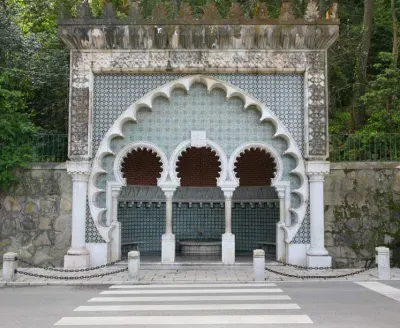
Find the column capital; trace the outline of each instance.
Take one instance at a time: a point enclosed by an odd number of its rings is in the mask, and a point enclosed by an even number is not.
[[[233,183],[229,183],[229,184],[220,185],[219,187],[220,187],[224,194],[224,197],[229,199],[233,197],[233,194],[237,187],[237,185]]]
[[[113,183],[115,184],[110,183],[109,189],[113,198],[118,198],[121,192],[123,186],[119,183]],[[107,184],[109,183],[108,181]]]
[[[67,173],[71,175],[73,179],[73,181],[87,181],[91,172],[91,165],[90,161],[84,160],[82,161],[67,161],[66,163],[67,169]]]
[[[168,200],[172,200],[173,196],[174,193],[177,187],[178,186],[172,185],[162,185],[164,186],[160,186],[161,189],[164,193],[167,201]]]
[[[277,192],[279,200],[280,199],[284,199],[287,189],[290,189],[290,183],[291,182],[287,181],[280,182],[275,184],[274,186]]]
[[[307,162],[306,163],[306,171],[307,175],[311,178],[316,177],[320,177],[323,179],[325,175],[329,174],[330,170],[330,162],[324,161],[309,161]]]

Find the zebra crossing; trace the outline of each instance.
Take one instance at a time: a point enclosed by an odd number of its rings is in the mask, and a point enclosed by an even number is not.
[[[177,325],[187,327],[200,325],[210,327],[218,327],[233,324],[239,327],[274,325],[312,324],[312,320],[306,315],[301,313],[300,305],[292,302],[291,298],[273,283],[254,283],[252,284],[224,284],[134,285],[115,285],[88,300],[87,304],[77,307],[74,311],[75,316],[65,317],[55,323],[55,326],[105,326],[109,327],[120,326],[143,327],[153,326],[162,327]]]

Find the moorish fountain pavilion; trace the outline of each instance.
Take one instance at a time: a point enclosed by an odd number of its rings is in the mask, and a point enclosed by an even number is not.
[[[253,19],[244,19],[239,5],[233,4],[226,19],[221,17],[213,4],[206,7],[202,18],[193,18],[189,5],[183,4],[176,19],[170,21],[162,4],[155,9],[151,19],[142,19],[138,3],[132,2],[128,19],[117,19],[111,5],[107,5],[102,18],[93,19],[86,1],[77,18],[61,17],[58,33],[71,52],[69,134],[69,159],[67,169],[73,180],[72,243],[65,260],[65,268],[79,268],[102,264],[119,259],[132,247],[138,247],[141,252],[159,254],[161,263],[174,263],[176,254],[218,254],[223,264],[234,264],[236,254],[264,246],[273,246],[275,259],[313,267],[331,265],[331,258],[324,246],[324,176],[329,173],[327,115],[328,111],[327,50],[338,38],[339,24],[335,6],[321,19],[316,1],[310,0],[303,18],[295,17],[291,2],[283,2],[279,19],[271,19],[262,4]]]

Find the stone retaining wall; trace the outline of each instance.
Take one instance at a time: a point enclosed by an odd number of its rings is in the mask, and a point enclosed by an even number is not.
[[[325,235],[327,248],[334,259],[334,264],[344,267],[364,265],[358,259],[374,256],[373,249],[377,243],[381,243],[383,232],[395,228],[393,215],[400,207],[396,197],[400,190],[400,163],[332,163],[331,174],[326,178],[325,191]],[[71,235],[72,183],[71,178],[67,175],[65,164],[34,164],[32,169],[20,171],[21,182],[7,194],[0,194],[0,255],[8,251],[18,251],[22,257],[40,265],[61,265],[65,254],[69,247]]]
[[[331,174],[326,178],[325,187],[325,245],[334,260],[333,264],[342,267],[364,266],[365,261],[358,260],[374,256],[374,247],[384,242],[385,231],[393,231],[400,228],[400,224],[396,223],[400,209],[398,194],[400,190],[400,163],[358,162],[353,163],[331,163]]]
[[[39,265],[47,265],[62,266],[63,258],[70,245],[71,233],[72,187],[71,177],[67,175],[65,164],[58,164],[46,163],[33,165],[32,169],[19,171],[20,181],[8,194],[0,193],[0,264],[2,260],[2,254],[8,251],[19,252],[20,256]]]

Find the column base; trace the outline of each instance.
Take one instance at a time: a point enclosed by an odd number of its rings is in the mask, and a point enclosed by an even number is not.
[[[315,267],[332,267],[332,257],[330,256],[315,256],[307,255],[307,266],[308,268]]]
[[[175,262],[175,235],[173,234],[165,234],[163,235],[162,236],[162,255],[161,262],[164,264],[170,264]]]
[[[89,268],[90,262],[90,257],[89,253],[87,254],[78,254],[72,255],[68,254],[64,256],[64,269],[80,269]]]
[[[226,233],[222,235],[222,263],[226,265],[231,265],[235,264],[235,235],[234,235],[230,233]]]

